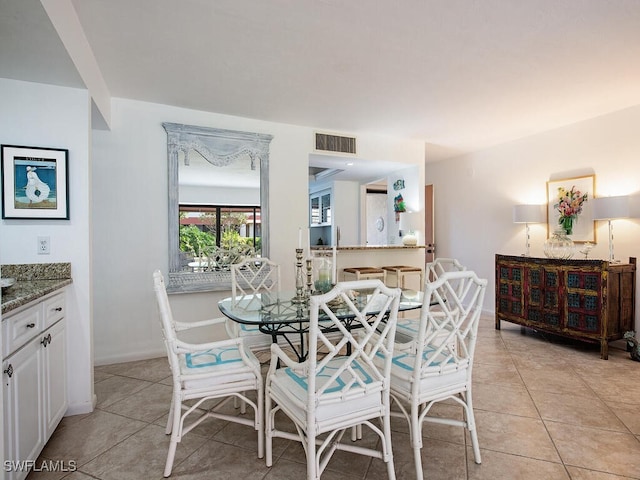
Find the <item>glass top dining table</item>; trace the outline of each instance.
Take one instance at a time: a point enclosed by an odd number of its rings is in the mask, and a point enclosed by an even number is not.
[[[236,322],[249,325],[256,325],[262,333],[271,336],[273,343],[278,342],[278,337],[283,338],[292,349],[301,362],[306,358],[304,335],[308,332],[310,315],[308,302],[295,302],[295,292],[284,292],[268,292],[252,295],[246,295],[235,299],[228,297],[219,301],[218,306],[222,314]],[[422,306],[423,292],[403,288],[399,305],[399,312],[418,309]],[[340,320],[342,320],[347,328],[351,327],[355,317],[351,311],[338,303],[332,310]],[[378,314],[374,305],[371,314]]]

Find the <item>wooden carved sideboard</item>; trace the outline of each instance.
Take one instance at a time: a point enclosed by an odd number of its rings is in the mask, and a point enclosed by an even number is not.
[[[502,320],[545,332],[583,341],[600,343],[601,358],[608,359],[608,342],[622,338],[625,332],[633,329],[635,316],[635,292],[636,258],[630,258],[628,263],[613,263],[601,260],[567,260],[500,255],[496,253],[495,264],[495,291],[496,311],[495,328],[499,329]]]

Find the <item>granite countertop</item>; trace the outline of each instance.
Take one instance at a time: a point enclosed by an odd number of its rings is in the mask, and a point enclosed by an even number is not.
[[[0,273],[3,278],[16,278],[16,283],[10,287],[2,290],[1,295],[1,308],[2,316],[19,307],[44,296],[63,287],[72,283],[70,263],[51,263],[49,264],[17,264],[0,266]]]

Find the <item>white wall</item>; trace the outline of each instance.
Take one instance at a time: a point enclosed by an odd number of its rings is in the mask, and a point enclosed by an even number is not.
[[[151,277],[153,270],[159,268],[166,274],[168,266],[166,133],[161,122],[170,122],[271,134],[273,138],[270,148],[270,212],[271,258],[284,266],[282,279],[284,288],[294,288],[294,250],[297,246],[298,228],[308,226],[308,157],[313,148],[313,129],[122,99],[112,99],[111,131],[94,131],[94,162],[93,185],[94,194],[95,304],[94,315],[96,364],[117,362],[163,354]],[[419,165],[420,181],[423,181],[424,143],[357,133],[359,150],[363,157]],[[217,300],[230,292],[207,293],[172,295],[171,300],[174,315],[186,321],[196,320],[220,315],[216,306]]]
[[[394,209],[395,199],[397,195],[401,194],[405,204],[406,212],[416,212],[423,211],[424,201],[424,180],[415,167],[410,167],[391,174],[387,179],[387,234],[388,244],[393,245],[398,245],[402,243],[402,239],[399,234],[400,226],[400,216],[396,214]],[[414,228],[416,230],[423,231],[424,219],[422,214],[422,218]],[[396,185],[399,180],[403,182],[401,186]]]
[[[485,304],[486,311],[495,311],[494,282],[495,253],[518,255],[525,251],[525,225],[512,223],[512,206],[521,203],[546,203],[546,182],[551,179],[559,179],[591,174],[596,176],[596,196],[619,195],[637,195],[640,190],[640,136],[637,131],[640,120],[640,106],[618,112],[453,159],[435,163],[426,163],[425,182],[434,184],[436,252],[439,257],[455,257],[489,281]],[[640,219],[615,220],[615,255],[619,260],[640,256]],[[591,253],[590,258],[608,259],[608,232],[606,222],[597,222],[597,245]],[[531,225],[531,256],[544,256],[542,247],[547,235],[546,224]],[[640,325],[636,312],[636,326]]]
[[[67,288],[67,330],[69,389],[69,413],[84,413],[92,410],[93,390],[92,316],[91,307],[92,290],[90,237],[91,227],[90,150],[90,115],[91,103],[86,90],[65,88],[10,80],[0,78],[0,144],[62,148],[69,149],[69,198],[70,220],[0,220],[0,264],[71,262],[73,284]],[[50,256],[36,254],[36,240],[39,235],[50,236]]]

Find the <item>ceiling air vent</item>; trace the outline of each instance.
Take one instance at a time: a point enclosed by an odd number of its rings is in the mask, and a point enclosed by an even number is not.
[[[348,137],[322,133],[315,133],[315,147],[317,151],[337,152],[339,153],[356,154],[356,137]]]

